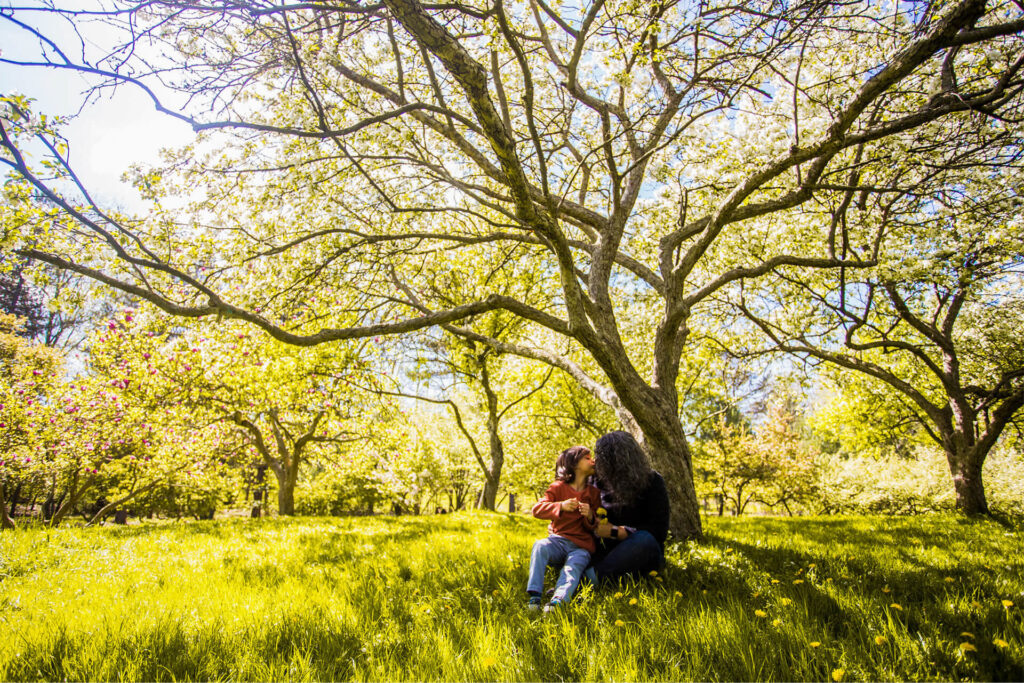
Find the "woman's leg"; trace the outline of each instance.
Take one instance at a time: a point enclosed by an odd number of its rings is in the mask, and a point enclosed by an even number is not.
[[[565,554],[556,537],[549,536],[534,543],[531,555],[527,593],[543,594],[543,586],[546,567],[550,564],[560,562]]]
[[[642,575],[662,568],[664,564],[664,557],[662,549],[653,535],[646,531],[640,530],[633,533],[626,539],[617,544],[594,566],[598,579],[602,581],[629,575]]]
[[[576,547],[568,552],[565,563],[559,575],[552,601],[567,602],[572,598],[590,561],[590,553],[582,548]]]

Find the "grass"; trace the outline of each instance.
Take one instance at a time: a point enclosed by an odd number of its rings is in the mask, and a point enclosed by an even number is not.
[[[972,521],[951,516],[706,520],[707,543],[671,545],[668,567],[657,577],[594,591],[586,587],[569,609],[539,618],[523,610],[528,551],[533,540],[544,535],[544,524],[519,515],[463,513],[448,516],[239,520],[94,529],[28,529],[0,534],[0,680],[761,680],[1024,680],[1024,551],[1021,532],[990,521]]]

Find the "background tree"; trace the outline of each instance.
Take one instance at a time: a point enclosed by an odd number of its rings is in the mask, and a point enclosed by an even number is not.
[[[181,173],[140,172],[138,184],[153,199],[179,188],[205,190],[189,217],[178,208],[135,219],[102,211],[79,184],[78,198],[60,193],[51,173],[77,184],[49,120],[32,114],[25,98],[7,97],[0,144],[14,180],[5,188],[12,207],[4,242],[23,254],[133,293],[178,316],[232,316],[262,327],[282,341],[303,345],[419,329],[502,308],[571,342],[572,354],[528,343],[508,344],[463,328],[464,337],[557,366],[616,411],[623,424],[641,437],[671,491],[673,533],[701,536],[689,448],[679,413],[677,381],[694,313],[725,287],[786,267],[853,269],[873,265],[876,255],[836,251],[829,228],[801,219],[815,204],[843,194],[836,188],[855,166],[888,164],[880,150],[891,137],[913,150],[920,127],[974,110],[1015,121],[1020,106],[1023,9],[1017,2],[809,3],[671,3],[593,2],[583,10],[561,10],[546,3],[424,6],[416,0],[387,0],[378,5],[297,6],[149,3],[97,14],[37,8],[72,20],[81,34],[89,17],[125,30],[128,42],[97,55],[83,44],[65,50],[35,27],[34,7],[5,13],[3,19],[39,37],[42,56],[2,57],[9,66],[45,65],[144,87],[162,109],[202,130],[228,131],[229,136],[205,138],[212,154],[186,150],[174,161]],[[496,241],[528,253],[532,270],[545,276],[558,296],[542,309],[497,290],[470,302],[421,299],[422,256],[443,257],[456,268],[461,247]],[[289,325],[282,308],[337,287],[347,290],[342,311],[315,306],[316,330]],[[752,240],[751,226],[784,224],[806,227],[805,241]],[[621,326],[628,309],[651,312],[642,338],[630,339]],[[740,240],[761,246],[733,260],[710,259],[719,244]],[[31,136],[50,153],[52,166],[38,172],[22,152]],[[175,113],[159,98],[168,90],[181,92],[194,108]],[[974,59],[995,48],[1005,57],[986,72],[973,67]],[[600,372],[587,372],[573,355],[590,356]],[[929,137],[920,144],[946,146],[950,141]],[[864,187],[869,197],[886,189]]]

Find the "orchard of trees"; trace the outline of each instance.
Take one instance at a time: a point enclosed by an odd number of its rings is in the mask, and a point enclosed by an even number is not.
[[[203,515],[223,506],[263,506],[274,489],[279,513],[447,509],[533,495],[547,483],[556,452],[620,426],[637,435],[669,486],[676,537],[701,537],[701,513],[911,511],[949,506],[971,515],[1021,503],[1024,384],[1024,224],[1021,219],[1024,112],[1024,2],[1008,1],[815,2],[453,2],[114,2],[94,11],[30,2],[0,10],[0,20],[36,49],[0,54],[2,68],[75,73],[88,83],[83,106],[119,88],[142,91],[162,114],[191,124],[196,141],[129,173],[145,208],[133,212],[100,202],[75,167],[64,120],[15,92],[0,96],[0,158],[7,171],[0,217],[7,316],[3,324],[3,522],[22,506],[56,523],[76,510],[95,522],[116,510]],[[60,341],[75,337],[82,357],[64,361]]]

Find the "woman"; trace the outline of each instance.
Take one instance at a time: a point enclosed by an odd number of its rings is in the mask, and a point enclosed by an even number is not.
[[[634,438],[625,431],[615,431],[598,438],[594,451],[597,485],[601,492],[601,505],[607,512],[607,520],[598,525],[595,533],[602,541],[592,565],[599,581],[613,579],[627,575],[642,575],[662,568],[664,564],[664,545],[669,525],[670,505],[664,480],[660,474],[652,469],[646,454]]]

